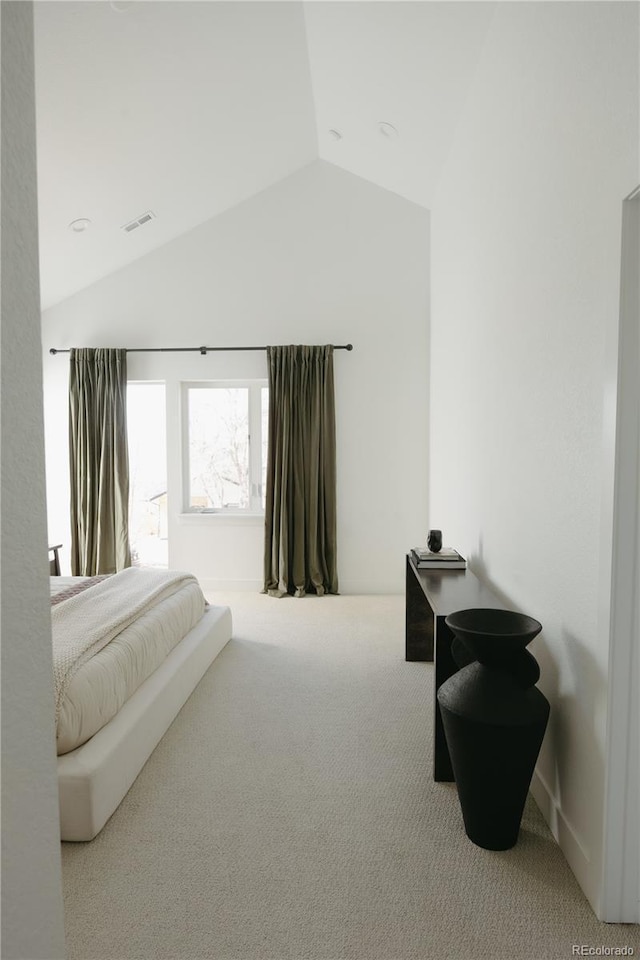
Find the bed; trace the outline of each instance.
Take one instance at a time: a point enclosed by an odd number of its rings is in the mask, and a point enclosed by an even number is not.
[[[133,568],[110,577],[90,578],[51,577],[51,587],[61,839],[71,841],[93,840],[121,802],[135,778],[211,663],[232,636],[232,619],[229,607],[208,605],[195,578],[185,573]]]

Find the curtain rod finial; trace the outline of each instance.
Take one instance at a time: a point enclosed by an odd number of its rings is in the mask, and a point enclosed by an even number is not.
[[[57,350],[56,348],[50,348],[49,353],[52,355],[56,355],[58,351]]]
[[[353,345],[350,343],[349,342],[346,346],[347,351],[352,351],[353,349]]]

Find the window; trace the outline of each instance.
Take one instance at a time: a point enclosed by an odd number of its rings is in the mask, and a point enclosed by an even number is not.
[[[265,504],[268,406],[268,389],[263,381],[246,382],[211,382],[189,383],[183,385],[183,424],[184,506],[185,512],[263,513]]]
[[[130,494],[129,511],[129,532],[133,565],[166,567],[168,559],[167,522],[166,416],[165,383],[141,382],[128,382],[127,387],[127,424],[129,455]]]

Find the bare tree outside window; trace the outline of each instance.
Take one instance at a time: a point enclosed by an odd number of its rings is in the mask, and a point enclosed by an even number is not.
[[[189,396],[189,414],[191,506],[218,509],[231,507],[246,508],[249,504],[249,447],[248,392],[247,388],[217,388],[213,389],[191,389]]]
[[[185,507],[191,511],[218,511],[259,512],[264,509],[264,481],[266,466],[268,391],[261,383],[234,385],[203,384],[186,385],[186,399],[187,461],[186,476],[188,487]]]

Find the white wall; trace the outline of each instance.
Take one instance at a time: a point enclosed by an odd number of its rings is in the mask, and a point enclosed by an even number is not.
[[[540,686],[551,701],[551,719],[534,782],[535,794],[557,834],[566,855],[596,911],[600,911],[608,661],[607,579],[610,559],[610,533],[601,538],[600,513],[603,489],[611,483],[612,462],[603,458],[603,412],[607,352],[617,330],[622,200],[638,179],[637,114],[638,5],[622,3],[498,4],[473,87],[432,213],[431,518],[471,560],[471,567],[519,608],[541,620],[545,630],[531,647],[543,670]]]
[[[8,960],[54,960],[65,956],[62,906],[50,616],[47,559],[40,342],[33,68],[32,3],[2,3],[0,9],[2,68],[2,360],[0,396],[2,406],[1,575],[2,683],[2,956]]]
[[[605,501],[603,519],[613,531],[611,583],[611,616],[607,726],[607,775],[605,787],[605,873],[607,880],[602,899],[607,913],[617,912],[624,921],[640,923],[640,653],[638,641],[640,637],[640,326],[640,185],[633,198],[624,202],[622,222],[620,323],[617,354],[611,357],[612,379],[617,379],[617,389],[605,417],[615,418],[616,429],[610,431],[615,447],[615,479],[613,496]]]
[[[355,350],[335,352],[338,461],[338,562],[341,592],[402,592],[406,549],[426,536],[428,388],[429,216],[424,209],[319,160],[247,201],[52,308],[43,314],[48,488],[51,537],[68,545],[67,356],[49,357],[48,347],[88,346],[257,345],[272,343],[353,343]],[[179,381],[193,379],[267,378],[265,353],[217,353],[204,358],[197,354],[128,354],[129,378],[167,381],[170,566],[189,568],[209,587],[260,589],[262,581],[263,521],[180,516]]]

